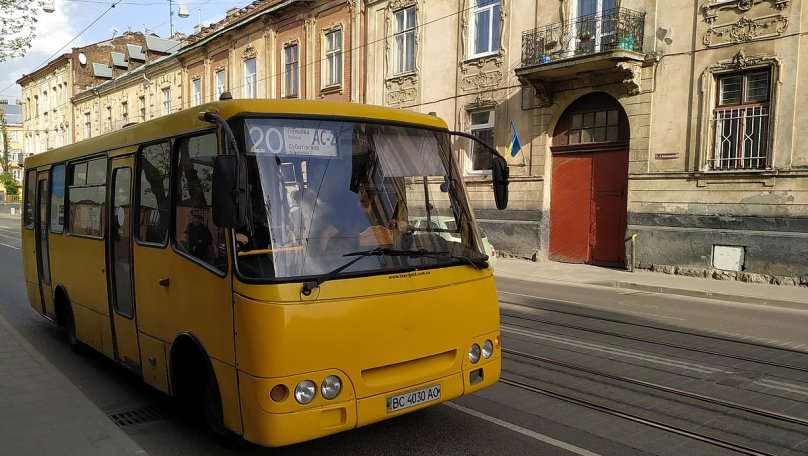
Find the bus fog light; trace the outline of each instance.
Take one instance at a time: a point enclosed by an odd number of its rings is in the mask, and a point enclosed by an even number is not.
[[[299,403],[305,405],[312,401],[315,396],[316,392],[316,387],[315,383],[309,380],[304,380],[299,383],[296,387],[294,392],[295,400]]]
[[[280,402],[286,399],[288,395],[288,388],[284,385],[280,384],[273,387],[270,392],[270,398],[275,402]]]
[[[329,400],[334,398],[338,396],[340,392],[342,387],[340,378],[334,375],[330,375],[324,379],[321,385],[321,393],[324,398]]]
[[[469,360],[473,365],[479,361],[481,353],[481,349],[479,345],[475,343],[470,347],[468,354]]]
[[[489,339],[487,339],[484,343],[482,347],[482,353],[483,357],[487,359],[490,358],[493,352],[493,342]]]

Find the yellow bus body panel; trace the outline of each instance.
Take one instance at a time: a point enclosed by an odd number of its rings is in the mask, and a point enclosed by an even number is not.
[[[240,285],[236,303],[236,340],[242,403],[244,407],[244,437],[256,443],[272,446],[289,444],[361,426],[467,394],[495,383],[499,378],[501,358],[498,346],[493,356],[472,365],[466,356],[472,343],[480,344],[499,335],[499,312],[493,278],[489,270],[477,271],[466,266],[420,271],[423,275],[405,273],[329,281],[323,283],[318,299],[301,302],[299,297],[300,283],[274,287]],[[292,397],[278,403],[268,398],[272,386],[283,383],[291,392],[299,381],[310,380],[319,385],[325,377],[334,374],[343,380],[343,393],[331,402],[318,394],[310,404],[301,407]],[[388,414],[385,404],[389,395],[437,384],[441,385],[441,400]],[[484,369],[483,382],[471,386],[468,373],[476,369]],[[289,299],[296,293],[298,302]]]
[[[183,332],[194,336],[208,354],[220,388],[225,426],[255,443],[271,446],[285,445],[343,431],[440,403],[495,384],[501,372],[501,355],[498,343],[491,357],[471,365],[467,355],[470,345],[490,339],[499,342],[499,310],[492,271],[460,266],[326,281],[309,296],[301,295],[302,282],[282,284],[246,284],[233,279],[231,270],[221,277],[174,250],[170,244],[161,248],[133,245],[135,304],[143,379],[160,390],[173,394],[169,372],[172,342]],[[27,158],[25,169],[45,171],[50,165],[98,154],[114,157],[135,151],[142,144],[202,131],[213,131],[213,125],[198,118],[199,112],[217,112],[227,120],[238,115],[323,117],[324,115],[446,129],[446,123],[438,117],[399,110],[359,104],[293,100],[230,100],[202,105]],[[53,289],[63,285],[74,307],[78,338],[114,359],[106,276],[105,241],[64,234],[49,234]],[[33,229],[21,230],[26,284],[32,307],[42,314],[35,250],[37,240]],[[330,401],[317,394],[310,404],[299,405],[292,396],[296,384],[307,379],[319,384],[328,375],[338,375],[343,383],[342,393]],[[440,399],[392,412],[387,406],[388,397],[440,385]],[[276,403],[268,392],[276,385],[286,385],[289,395]]]

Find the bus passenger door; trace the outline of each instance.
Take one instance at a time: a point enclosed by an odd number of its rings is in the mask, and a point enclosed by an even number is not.
[[[49,187],[48,172],[40,172],[37,177],[36,201],[37,215],[35,220],[36,242],[36,252],[37,270],[41,301],[41,306],[40,310],[43,316],[50,316],[55,315],[53,311],[53,299],[50,274],[48,239],[48,228],[49,224],[48,215],[50,189]]]
[[[138,340],[133,281],[132,242],[133,213],[132,206],[133,159],[129,157],[113,159],[110,165],[110,185],[107,222],[107,268],[108,272],[111,325],[114,343],[115,359],[134,372],[140,374],[140,353]]]

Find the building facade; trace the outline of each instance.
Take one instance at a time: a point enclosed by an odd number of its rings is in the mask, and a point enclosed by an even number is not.
[[[176,51],[177,42],[165,40],[135,32],[126,32],[120,36],[82,47],[76,48],[50,61],[43,67],[21,77],[17,82],[22,88],[24,137],[24,149],[26,154],[34,154],[72,143],[82,138],[84,123],[77,123],[72,98],[76,94],[99,85]]]
[[[6,169],[0,162],[0,173],[9,172],[20,185],[22,182],[22,162],[25,156],[22,149],[23,134],[22,115],[22,107],[21,103],[9,104],[7,99],[0,99],[0,155],[8,154],[8,166]],[[4,196],[3,200],[8,200],[7,193],[3,187],[3,183],[0,181],[0,192]],[[4,161],[7,158],[3,156]]]
[[[691,275],[791,283],[808,272],[808,151],[798,146],[807,115],[794,102],[808,95],[802,81],[808,78],[808,68],[798,65],[800,50],[805,48],[806,5],[800,0],[643,1],[567,0],[559,11],[547,8],[537,27],[522,34],[522,62],[515,72],[522,81],[539,134],[532,138],[536,159],[545,163],[545,188],[542,206],[548,222],[540,240],[549,259],[612,265],[631,260],[628,240],[635,236],[635,265]]]
[[[510,203],[507,211],[496,211],[491,190],[491,165],[486,154],[464,139],[453,144],[482,227],[500,252],[522,257],[623,267],[628,264],[695,275],[788,283],[808,271],[808,151],[800,147],[807,114],[798,108],[798,100],[805,99],[808,67],[799,65],[800,50],[807,48],[808,2],[801,0],[461,0],[434,3],[424,0],[310,1],[258,0],[245,7],[230,9],[223,20],[199,31],[140,67],[116,70],[112,59],[110,77],[79,87],[72,98],[75,109],[67,121],[76,140],[219,98],[226,90],[234,97],[325,99],[376,104],[440,115],[451,128],[476,135],[506,153],[517,134],[521,143],[508,158],[511,170]],[[74,64],[75,51],[27,77],[38,89],[25,93],[25,117],[39,120],[30,130],[37,145],[36,133],[54,128],[41,125],[42,87],[53,87],[35,78]],[[164,42],[143,46],[167,49]]]
[[[521,32],[534,27],[539,6],[535,2],[519,1],[463,0],[448,2],[432,2],[421,0],[378,0],[366,2],[367,78],[366,99],[368,103],[435,114],[446,120],[450,128],[473,134],[497,146],[504,153],[514,126],[525,142],[516,157],[508,157],[511,178],[509,210],[497,212],[492,193],[490,156],[482,150],[472,147],[469,140],[456,141],[453,147],[462,169],[480,224],[499,251],[529,258],[539,252],[543,217],[544,165],[530,138],[541,133],[528,112],[522,110],[522,87],[513,70],[520,65]]]
[[[137,68],[80,91],[72,99],[77,141],[115,130],[130,122],[139,122],[217,99],[226,91],[236,98],[280,98],[325,99],[359,102],[361,98],[361,53],[352,50],[360,47],[360,9],[355,2],[340,0],[305,2],[258,0],[243,8],[231,8],[220,22],[201,28],[181,42],[162,46],[171,53]],[[146,37],[146,49],[152,49],[153,37]]]
[[[463,140],[457,146],[481,224],[498,250],[524,257],[615,266],[633,265],[724,278],[788,283],[808,272],[808,152],[799,146],[806,115],[794,101],[804,99],[808,68],[798,65],[800,49],[805,49],[806,5],[801,0],[560,0],[459,0],[451,3],[416,0],[388,0],[367,2],[367,102],[439,114],[454,128],[483,137],[505,152],[517,131],[522,147],[511,162],[511,202],[507,211],[494,213],[490,193],[489,163]],[[636,254],[630,258],[632,237]]]

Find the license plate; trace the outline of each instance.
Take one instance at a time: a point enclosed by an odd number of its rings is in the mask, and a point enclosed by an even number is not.
[[[437,384],[416,390],[389,396],[386,399],[386,403],[387,413],[391,413],[440,399],[441,395],[441,385]]]

